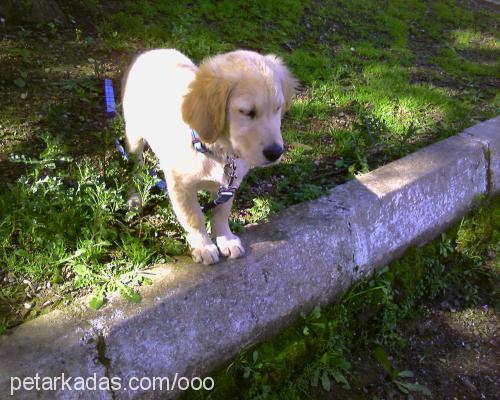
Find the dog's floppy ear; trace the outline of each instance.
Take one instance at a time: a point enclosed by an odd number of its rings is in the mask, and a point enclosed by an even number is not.
[[[189,86],[189,91],[184,97],[182,105],[182,115],[185,122],[198,133],[202,141],[208,143],[214,143],[224,132],[226,121],[226,109],[227,103],[232,86],[232,82],[220,74],[217,74],[214,68],[210,64],[209,60],[200,66],[196,73],[195,78]]]
[[[289,110],[292,102],[292,100],[297,91],[299,85],[299,81],[293,76],[285,65],[282,59],[272,54],[266,56],[267,61],[268,59],[269,64],[280,81],[281,85],[285,103],[282,109],[282,114]]]

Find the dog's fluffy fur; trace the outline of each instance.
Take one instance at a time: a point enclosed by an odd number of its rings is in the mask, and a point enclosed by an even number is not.
[[[289,109],[297,82],[279,58],[273,55],[264,56],[251,51],[239,50],[204,60],[199,67],[178,51],[171,49],[159,49],[146,52],[137,57],[125,75],[123,90],[123,109],[126,126],[126,139],[129,152],[141,164],[144,145],[146,141],[158,158],[167,182],[171,203],[179,221],[185,230],[194,261],[206,264],[218,263],[220,253],[233,259],[244,255],[244,249],[239,238],[231,232],[228,222],[232,200],[212,210],[211,231],[217,246],[212,241],[206,230],[202,213],[197,198],[197,190],[204,189],[215,195],[221,184],[227,184],[227,177],[223,174],[226,155],[236,155],[237,177],[235,184],[236,188],[250,168],[279,162],[280,157],[272,163],[263,152],[271,146],[284,148],[280,128],[282,115]],[[204,154],[194,151],[191,140],[191,129],[195,129],[212,154]]]

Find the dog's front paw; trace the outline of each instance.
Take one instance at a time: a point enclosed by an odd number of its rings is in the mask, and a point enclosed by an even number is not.
[[[233,235],[229,237],[227,236],[219,236],[216,238],[216,242],[219,249],[222,254],[232,259],[238,258],[244,255],[245,251],[240,240],[237,236]]]
[[[191,252],[193,260],[198,263],[202,263],[206,265],[214,264],[219,261],[219,251],[216,245],[212,243],[206,244],[196,247],[192,248]]]

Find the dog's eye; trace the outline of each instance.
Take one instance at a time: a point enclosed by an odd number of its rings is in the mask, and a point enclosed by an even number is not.
[[[240,109],[239,112],[244,115],[252,119],[255,118],[256,114],[256,113],[255,109],[248,110]]]

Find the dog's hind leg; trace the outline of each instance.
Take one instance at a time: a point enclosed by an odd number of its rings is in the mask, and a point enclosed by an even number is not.
[[[133,161],[141,166],[144,164],[143,153],[145,143],[141,136],[131,132],[131,129],[127,128],[126,131],[126,144],[127,150],[129,154],[129,157],[132,157]]]
[[[131,129],[126,129],[126,145],[129,157],[137,166],[142,167],[144,164],[143,152],[145,143],[143,139],[138,135],[131,132]],[[142,200],[140,195],[132,183],[129,188],[128,195],[128,199],[127,203],[130,210],[140,210],[142,207]]]

